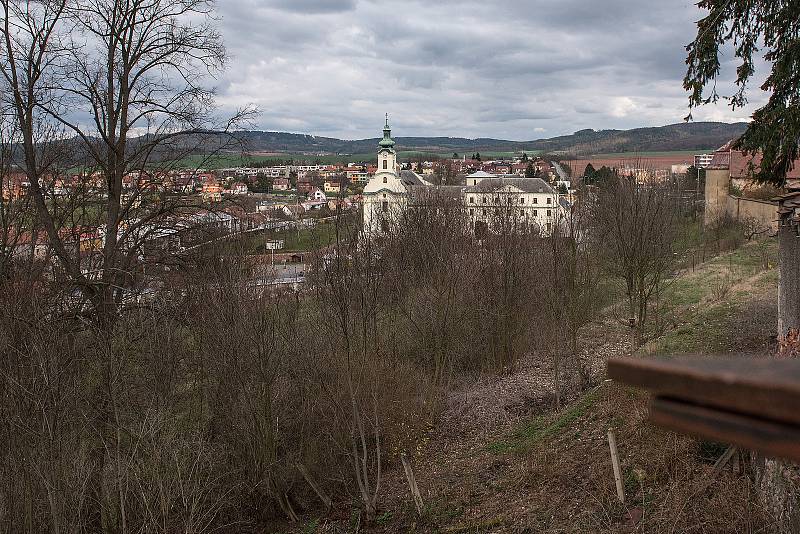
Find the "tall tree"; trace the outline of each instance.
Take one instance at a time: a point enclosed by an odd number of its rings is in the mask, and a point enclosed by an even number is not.
[[[675,232],[675,196],[670,184],[656,184],[640,185],[634,177],[612,177],[598,182],[598,191],[593,208],[593,222],[597,236],[605,241],[606,268],[609,273],[625,282],[630,318],[635,320],[641,335],[646,325],[651,297],[658,292],[664,278],[671,270],[674,262],[673,247]]]
[[[715,81],[720,73],[720,56],[722,47],[730,42],[734,47],[734,55],[738,60],[736,90],[727,96],[733,109],[744,106],[747,102],[748,84],[755,73],[755,54],[764,49],[764,57],[771,65],[771,72],[760,88],[770,95],[766,104],[754,112],[746,131],[735,143],[734,147],[749,153],[762,152],[762,161],[758,168],[753,169],[755,179],[761,182],[782,186],[800,153],[798,149],[800,138],[800,97],[797,92],[800,81],[800,4],[794,0],[701,0],[697,5],[709,13],[697,23],[698,30],[695,40],[688,46],[687,71],[683,86],[690,92],[689,101],[691,108],[720,99]],[[711,85],[710,94],[705,91]]]
[[[715,81],[720,73],[720,53],[722,46],[732,42],[738,60],[736,89],[730,97],[731,107],[736,108],[746,105],[748,83],[755,73],[754,55],[764,49],[764,59],[772,65],[769,75],[760,88],[770,95],[767,103],[755,111],[745,133],[735,142],[734,147],[749,153],[761,152],[762,157],[759,167],[750,169],[756,181],[782,187],[800,152],[800,92],[800,3],[795,0],[703,0],[697,5],[709,12],[698,24],[697,38],[688,46],[687,71],[683,86],[690,92],[689,101],[691,107],[719,100]],[[795,224],[782,224],[779,231],[780,265],[778,336],[782,344],[791,343],[800,327],[800,248],[797,243]],[[800,486],[797,482],[797,470],[779,461],[768,460],[757,463],[762,498],[778,519],[777,529],[782,532],[796,532],[800,517],[796,504],[800,495]],[[713,86],[709,95],[704,93],[708,85]]]
[[[2,96],[16,117],[22,141],[21,165],[25,170],[38,216],[61,266],[64,278],[79,290],[97,312],[96,318],[111,319],[136,270],[143,240],[181,205],[159,189],[159,180],[176,154],[204,141],[214,107],[213,90],[203,83],[224,67],[225,51],[214,22],[212,0],[147,1],[107,0],[42,1],[2,0],[4,23],[2,30]],[[56,160],[46,152],[66,136],[75,139],[71,150],[83,156],[82,164],[101,186],[97,195],[103,239],[98,264],[87,270],[80,255],[72,254],[60,228],[56,204],[46,190],[57,172],[75,161]]]
[[[528,164],[525,171],[525,177],[528,178],[534,178],[536,175],[536,169],[533,165],[532,163],[528,163]]]

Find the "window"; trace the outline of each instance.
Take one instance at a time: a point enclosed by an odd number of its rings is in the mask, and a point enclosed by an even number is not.
[[[384,220],[381,221],[381,228],[382,232],[387,233],[389,230],[389,226],[388,221],[384,219]]]
[[[389,160],[385,159],[383,161],[383,168],[384,170],[388,169],[388,161]]]
[[[469,199],[469,203],[472,204],[474,204],[474,199],[475,201],[474,197],[470,197]]]
[[[472,217],[474,214],[474,212],[475,210],[471,208],[469,211],[469,213]]]
[[[520,204],[523,205],[525,204],[525,199],[526,198],[522,197],[520,199]]]
[[[546,225],[546,228],[548,232],[550,232],[552,227],[551,223],[548,222]]]
[[[552,198],[547,198],[547,204],[551,204],[552,202]]]
[[[498,196],[499,197],[495,197],[495,204],[500,204],[500,197]]]
[[[520,210],[520,216],[525,216],[525,210]]]
[[[484,198],[482,199],[484,204],[488,203],[487,202],[487,201],[486,197],[482,197]]]
[[[552,217],[552,210],[548,209],[547,211],[547,215],[548,217]]]
[[[537,216],[538,214],[538,210],[533,210],[533,216]]]
[[[388,212],[388,201],[383,201],[382,204],[382,211],[384,212]]]
[[[535,197],[533,199],[533,204],[538,204],[538,199],[539,198]]]
[[[487,212],[486,209],[483,209],[482,211],[482,215],[485,216],[486,216]]]
[[[385,175],[383,178],[383,183],[386,184],[387,182],[387,178]]]

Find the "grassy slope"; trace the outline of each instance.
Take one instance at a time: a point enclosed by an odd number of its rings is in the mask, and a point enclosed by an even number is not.
[[[676,531],[729,532],[768,528],[768,521],[754,502],[748,480],[726,471],[707,491],[702,489],[714,461],[725,447],[681,436],[654,427],[646,421],[646,396],[639,391],[605,382],[556,414],[543,415],[524,423],[508,436],[490,444],[488,450],[529,464],[520,476],[530,488],[538,489],[529,498],[547,519],[536,527],[550,531],[624,531],[629,511],[642,515],[638,528],[646,532]],[[777,246],[774,241],[748,244],[734,252],[714,258],[700,269],[677,278],[663,297],[668,311],[676,321],[667,332],[653,340],[639,351],[640,355],[687,353],[762,353],[768,352],[775,318]],[[623,507],[616,501],[604,433],[607,428],[614,428],[620,446],[628,506]]]
[[[747,478],[726,470],[706,489],[714,460],[725,450],[722,445],[700,441],[656,428],[647,422],[647,397],[641,392],[611,383],[603,383],[559,411],[524,419],[510,431],[501,432],[482,446],[450,451],[430,462],[437,467],[421,464],[420,471],[435,470],[435,477],[423,478],[427,511],[421,520],[415,519],[407,497],[386,512],[377,530],[395,532],[631,532],[634,516],[638,532],[736,532],[769,531],[769,522],[752,497],[752,488]],[[640,349],[641,356],[667,352],[758,352],[768,349],[773,322],[776,287],[776,243],[749,244],[730,254],[721,256],[677,278],[661,298],[667,331]],[[624,506],[617,502],[606,437],[609,427],[615,430],[620,451],[627,502]]]

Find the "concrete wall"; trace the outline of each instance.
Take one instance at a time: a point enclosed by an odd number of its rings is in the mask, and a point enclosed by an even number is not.
[[[705,223],[708,224],[726,213],[739,220],[747,218],[754,218],[774,232],[778,229],[777,216],[777,202],[736,197],[729,194],[730,182],[730,172],[728,168],[715,168],[711,167],[706,170],[705,199]]]
[[[729,194],[730,172],[727,168],[721,169],[708,168],[706,171],[705,196],[705,224],[709,224],[714,220],[727,211],[727,198]]]
[[[778,206],[777,202],[762,200],[750,199],[728,195],[727,198],[727,212],[732,216],[738,220],[749,218],[753,218],[759,221],[764,227],[768,227],[774,234],[778,229]]]

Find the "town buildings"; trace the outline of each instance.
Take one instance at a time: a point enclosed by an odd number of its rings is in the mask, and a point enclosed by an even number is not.
[[[404,209],[421,199],[428,199],[435,194],[457,199],[462,203],[476,234],[490,230],[498,215],[510,216],[516,221],[536,229],[543,234],[549,234],[568,213],[569,203],[541,178],[527,178],[509,174],[512,166],[499,166],[504,174],[492,174],[485,171],[478,171],[466,176],[464,184],[447,186],[435,185],[428,180],[429,174],[422,176],[410,170],[400,170],[387,116],[383,132],[383,139],[379,142],[377,159],[378,171],[365,187],[363,194],[363,217],[365,232],[376,235],[386,231],[391,223],[391,214]]]

